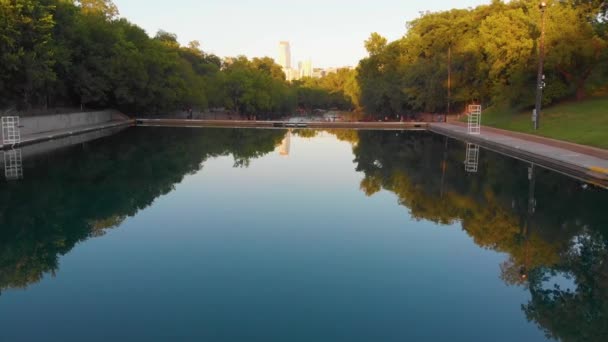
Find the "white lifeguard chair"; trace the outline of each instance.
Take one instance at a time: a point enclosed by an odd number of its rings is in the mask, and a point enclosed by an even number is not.
[[[481,132],[481,121],[482,105],[468,105],[468,134],[479,135]]]
[[[2,116],[1,119],[2,133],[2,137],[3,145],[13,145],[21,142],[20,128],[19,126],[20,119],[19,121],[19,116]]]

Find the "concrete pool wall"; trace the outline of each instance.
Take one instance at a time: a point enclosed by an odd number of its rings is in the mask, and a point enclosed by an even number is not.
[[[426,130],[480,146],[522,160],[527,161],[608,189],[608,151],[591,147],[556,141],[547,138],[493,129],[489,129],[478,135],[467,134],[466,127],[456,124],[413,122],[308,122],[294,123],[279,121],[200,120],[168,119],[131,119],[117,111],[101,111],[95,112],[53,115],[49,116],[25,118],[21,119],[21,143],[10,146],[0,146],[1,150],[103,129],[130,126],[194,127],[280,129],[294,128],[323,129],[392,130]]]
[[[81,127],[101,124],[113,121],[119,121],[129,119],[118,111],[106,110],[104,111],[75,113],[69,114],[60,114],[44,116],[28,117],[24,117],[20,118],[20,123],[21,135],[24,136],[41,133]]]
[[[19,121],[19,125],[21,140],[18,144],[4,145],[0,144],[0,149],[8,149],[36,143],[104,129],[131,125],[135,122],[127,116],[117,111],[111,110],[104,110],[104,111],[49,115],[45,116],[29,117],[21,117]]]

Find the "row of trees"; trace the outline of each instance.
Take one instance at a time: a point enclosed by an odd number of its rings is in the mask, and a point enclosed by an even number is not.
[[[198,41],[194,41],[185,46],[180,46],[175,35],[161,30],[151,39],[143,29],[125,20],[117,18],[118,10],[110,0],[0,0],[0,107],[15,106],[25,110],[42,107],[79,106],[98,108],[114,107],[129,113],[158,113],[187,108],[204,109],[222,107],[243,114],[269,117],[293,112],[298,105],[308,108],[350,108],[350,102],[327,88],[308,83],[294,84],[287,83],[281,68],[269,57],[248,59],[241,56],[222,60],[217,56],[203,52]]]
[[[116,107],[128,111],[162,110],[187,105],[209,106],[213,89],[210,85],[215,82],[222,63],[218,57],[203,53],[195,41],[187,47],[180,47],[174,35],[161,31],[154,38],[150,38],[145,31],[123,19],[116,19],[119,10],[109,0],[82,0],[78,2],[55,0],[5,0],[0,2],[0,11],[3,19],[0,23],[0,96],[1,105],[16,105],[21,108],[64,106]]]
[[[288,84],[280,67],[270,58],[221,58],[204,52],[197,40],[181,47],[175,35],[160,30],[152,39],[142,29],[124,19],[117,19],[118,10],[110,0],[0,0],[0,107],[17,106],[23,109],[77,105],[95,108],[115,107],[129,113],[159,113],[185,108],[203,109],[222,107],[243,114],[270,117],[291,113],[298,107],[310,111],[317,108],[363,109],[377,115],[459,111],[474,100],[485,104],[527,107],[534,102],[541,15],[537,0],[498,1],[474,8],[428,13],[409,23],[407,35],[391,43],[375,32],[365,43],[369,56],[360,61],[357,70],[344,69],[320,79],[307,79]],[[605,87],[608,82],[608,20],[606,2],[598,0],[550,1],[546,11],[546,72],[545,104],[569,98],[583,99],[588,93]]]
[[[294,82],[294,86],[298,88],[298,103],[300,107],[310,110],[318,107],[325,108],[336,108],[345,110],[358,109],[359,89],[356,77],[356,71],[346,68],[342,68],[321,78],[306,78]]]
[[[495,0],[489,4],[470,9],[458,9],[442,12],[426,13],[407,25],[407,35],[391,43],[375,32],[365,43],[369,56],[359,62],[357,79],[361,90],[361,103],[369,113],[394,114],[418,112],[439,112],[458,111],[475,100],[486,104],[525,107],[534,103],[541,17],[538,0],[520,0],[507,2]],[[546,86],[544,96],[545,104],[568,98],[583,99],[588,93],[608,84],[608,25],[607,8],[604,1],[550,1],[546,10]]]

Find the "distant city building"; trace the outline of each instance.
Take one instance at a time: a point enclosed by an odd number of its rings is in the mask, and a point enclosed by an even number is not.
[[[290,68],[286,69],[284,68],[283,70],[286,76],[286,80],[291,82],[292,81],[297,80],[300,78],[299,75],[299,70]]]
[[[340,69],[354,70],[355,68],[351,66],[341,66],[343,67],[339,67],[321,68],[314,68],[312,73],[313,77],[314,77],[318,78],[327,76],[329,74],[333,73],[337,73]]]
[[[299,71],[292,68],[291,57],[291,52],[290,43],[287,41],[280,41],[279,44],[277,64],[281,66],[286,77],[286,81],[291,81],[299,79]]]
[[[298,62],[297,67],[292,65],[292,60],[290,43],[286,41],[279,42],[278,57],[276,61],[282,68],[287,81],[292,81],[307,77],[318,78],[324,77],[331,73],[336,73],[338,70],[343,69],[353,70],[355,68],[351,66],[324,68],[313,68],[312,60],[310,59]]]
[[[325,74],[337,73],[339,69],[342,69],[339,67],[333,67],[325,69]]]
[[[320,78],[325,76],[325,70],[322,68],[313,68],[312,77],[315,78]]]
[[[278,59],[277,63],[284,69],[291,69],[291,54],[290,43],[287,41],[280,41],[279,44]]]
[[[313,73],[312,62],[309,58],[309,60],[302,62],[299,63],[299,76],[300,78],[309,77],[313,77]]]

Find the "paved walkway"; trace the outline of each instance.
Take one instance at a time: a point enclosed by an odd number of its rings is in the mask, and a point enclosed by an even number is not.
[[[608,159],[608,150],[600,148],[563,141],[536,135],[507,130],[486,126],[482,126],[483,133],[496,133],[517,138],[552,146],[570,150],[576,152],[597,157],[601,159]],[[452,124],[459,125],[466,128],[468,124],[461,122],[449,122]]]
[[[0,150],[27,145],[35,143],[69,136],[79,134],[110,128],[128,125],[131,125],[135,122],[132,120],[127,120],[123,121],[113,121],[94,125],[78,126],[65,129],[46,132],[22,136],[21,139],[21,143],[13,145],[4,145],[0,144]]]
[[[154,126],[177,127],[211,127],[234,128],[297,128],[320,129],[345,129],[368,130],[428,130],[428,123],[422,122],[358,122],[338,121],[334,122],[318,121],[299,122],[283,121],[269,121],[237,120],[208,120],[186,119],[155,119],[142,118],[134,120],[138,126]]]
[[[302,126],[314,129],[341,128],[358,129],[392,129],[396,130],[411,129],[428,129],[433,132],[476,144],[488,149],[539,165],[580,179],[608,189],[608,150],[590,147],[532,135],[486,127],[482,127],[482,133],[478,135],[468,135],[466,126],[459,123],[428,123],[348,122],[312,122]],[[136,120],[114,121],[101,124],[77,127],[56,131],[40,133],[22,137],[22,142],[14,147],[32,144],[38,142],[109,128],[136,124],[140,125],[163,126],[233,127],[266,128],[276,127],[283,122],[253,121],[212,120],[187,120],[140,119]],[[12,147],[0,145],[0,149],[7,149]]]
[[[434,132],[479,145],[485,148],[509,155],[521,159],[532,162],[550,169],[568,174],[603,187],[608,187],[608,150],[590,147],[537,136],[491,128],[482,127],[480,135],[468,135],[466,125],[447,123],[434,123],[429,125],[429,129]]]

